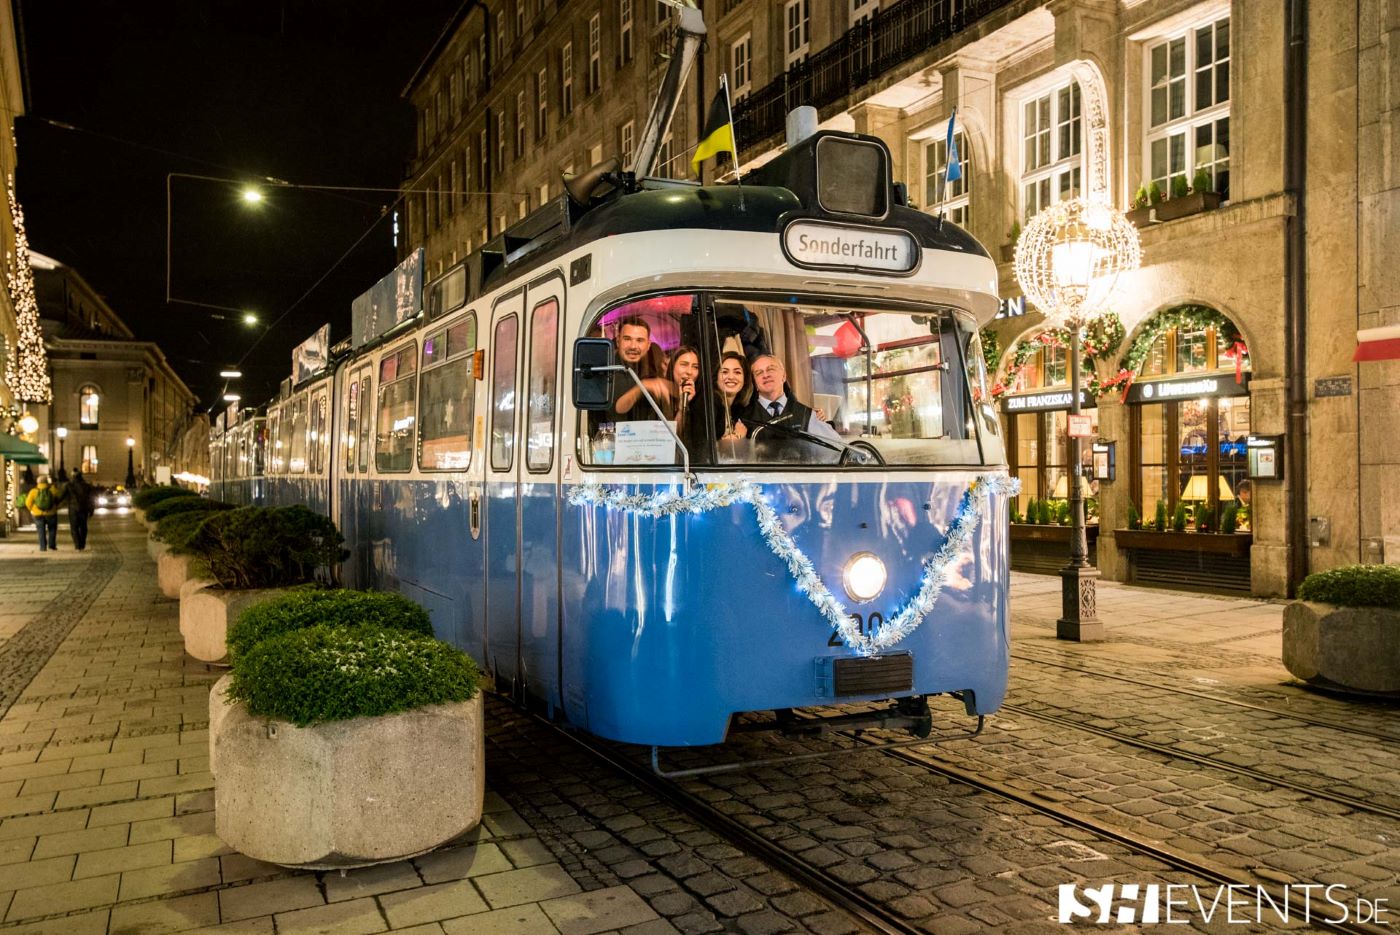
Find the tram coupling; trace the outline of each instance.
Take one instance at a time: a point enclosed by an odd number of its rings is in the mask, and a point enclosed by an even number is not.
[[[860,730],[903,730],[917,738],[926,738],[931,734],[933,721],[927,695],[896,699],[890,706],[879,710],[857,712],[813,718],[798,717],[792,709],[777,710],[777,729],[784,737],[793,738],[818,736],[831,731]]]

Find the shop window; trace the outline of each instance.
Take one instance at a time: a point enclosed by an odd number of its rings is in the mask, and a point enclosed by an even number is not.
[[[419,466],[425,470],[464,470],[470,465],[476,381],[473,377],[472,365],[476,346],[476,317],[469,314],[465,319],[429,335],[423,343],[422,359]]]
[[[375,452],[376,469],[381,472],[405,472],[412,467],[416,433],[416,342],[411,342],[384,356],[380,362],[380,387]]]
[[[1017,501],[1018,511],[1024,513],[1031,500],[1068,500],[1072,465],[1068,432],[1068,397],[1066,393],[1062,408],[1031,412],[1017,411],[1016,394],[1069,390],[1069,349],[1052,344],[1040,344],[1025,359],[1015,373],[1011,396],[1003,402],[1008,418],[1010,469],[1021,480],[1022,488]],[[1093,435],[1083,440],[1081,455],[1085,478],[1091,475],[1092,444],[1098,437],[1098,411],[1086,394],[1082,413],[1090,417]],[[1086,490],[1088,522],[1097,522],[1096,487],[1092,481]],[[1081,365],[1085,384],[1092,373],[1092,365],[1085,361]],[[1039,343],[1039,338],[1029,338],[1034,343]]]
[[[80,412],[80,427],[86,429],[97,429],[99,422],[100,394],[94,385],[89,384],[84,386],[79,390]]]

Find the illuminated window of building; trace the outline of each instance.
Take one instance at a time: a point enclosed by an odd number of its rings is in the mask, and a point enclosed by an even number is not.
[[[1163,194],[1171,194],[1173,178],[1181,177],[1189,185],[1199,169],[1210,173],[1213,190],[1227,197],[1229,192],[1230,111],[1230,25],[1228,16],[1194,24],[1179,33],[1147,45],[1144,52],[1145,79],[1147,83],[1144,158],[1144,177],[1157,183]]]
[[[945,178],[948,166],[946,124],[936,138],[928,141],[924,146],[925,162],[924,207],[932,214],[944,213],[952,222],[966,227],[970,209],[970,154],[965,134],[960,130],[955,133],[955,140],[961,177],[949,183]]]
[[[1022,217],[1028,219],[1053,202],[1073,197],[1082,191],[1082,140],[1081,93],[1077,82],[1071,82],[1025,101],[1021,106],[1022,128],[1022,160],[1020,184]]]
[[[79,391],[80,413],[80,427],[85,428],[97,428],[99,421],[100,395],[96,387],[89,384],[82,387]]]

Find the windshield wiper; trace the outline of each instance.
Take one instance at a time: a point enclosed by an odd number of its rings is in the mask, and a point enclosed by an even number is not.
[[[755,441],[759,432],[767,428],[772,428],[789,435],[797,437],[814,443],[843,455],[856,454],[863,460],[868,457],[863,451],[841,442],[834,442],[830,440],[780,422],[764,422],[756,426],[751,434]]]

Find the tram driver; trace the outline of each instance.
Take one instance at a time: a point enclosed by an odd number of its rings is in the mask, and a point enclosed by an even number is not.
[[[788,391],[786,370],[778,358],[770,354],[763,354],[754,359],[750,368],[756,392],[743,415],[743,421],[752,426],[761,426],[765,424],[786,425],[843,447],[844,443],[837,431],[823,419],[823,414],[792,397]]]

